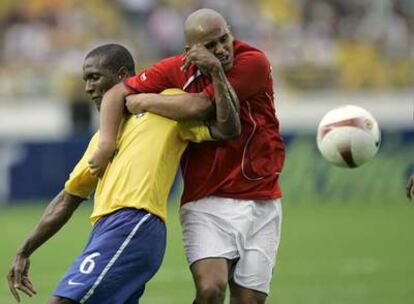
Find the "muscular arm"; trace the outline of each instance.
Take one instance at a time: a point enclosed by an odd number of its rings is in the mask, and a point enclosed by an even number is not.
[[[83,199],[79,197],[71,195],[62,190],[50,203],[43,214],[39,223],[25,241],[22,246],[17,252],[10,271],[7,277],[10,291],[18,302],[20,298],[18,291],[19,290],[30,296],[37,294],[29,278],[29,274],[28,274],[30,263],[29,258],[32,253],[59,231],[64,224],[68,221]]]
[[[129,95],[127,98],[127,107],[129,111],[133,113],[144,112],[149,112],[164,116],[177,121],[184,120],[199,120],[201,121],[208,120],[212,136],[216,139],[227,139],[239,136],[241,132],[241,125],[239,115],[239,102],[236,94],[228,81],[222,68],[221,67],[211,73],[212,80],[214,91],[215,107],[207,96],[202,93],[192,93],[173,95],[145,94]]]
[[[73,213],[84,199],[69,194],[62,190],[50,203],[47,207],[42,216],[39,223],[25,241],[22,247],[18,250],[18,254],[21,254],[25,256],[29,256],[44,243],[60,230],[63,225],[69,220]]]
[[[123,83],[119,83],[106,92],[102,100],[100,112],[100,134],[97,148],[93,155],[89,160],[89,167],[92,175],[100,177],[104,172],[116,149],[116,145],[117,137],[125,107],[125,99],[129,92]]]
[[[119,83],[106,92],[102,100],[100,112],[100,126],[99,149],[102,149],[104,151],[110,151],[111,156],[116,147],[116,140],[118,132],[119,126],[120,126],[125,107],[125,98],[129,93],[127,89],[123,83]]]
[[[194,94],[186,94],[171,96],[163,96],[156,94],[141,94],[128,96],[127,101],[127,107],[130,112],[135,113],[146,111],[154,113],[176,120],[203,120],[210,119],[210,126],[213,134],[217,139],[221,139],[238,136],[241,131],[240,122],[238,117],[239,107],[238,97],[227,79],[220,61],[201,44],[196,44],[186,53],[186,65],[193,63],[204,73],[210,75],[212,79],[216,110],[208,97],[202,93]]]
[[[207,96],[201,93],[193,93],[174,95],[164,95],[147,93],[149,94],[141,94],[131,95],[127,97],[127,102],[126,104],[128,109],[131,113],[146,112],[154,113],[177,121],[184,120],[206,120],[212,117],[214,113],[214,108],[211,102]]]
[[[219,68],[211,73],[214,91],[216,110],[216,118],[210,121],[210,129],[212,136],[216,139],[227,139],[237,137],[241,134],[241,126],[239,114],[239,103],[238,98],[229,82],[228,81],[221,66]]]

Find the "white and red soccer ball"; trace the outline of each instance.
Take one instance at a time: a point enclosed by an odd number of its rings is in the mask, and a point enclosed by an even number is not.
[[[336,166],[352,168],[358,167],[373,158],[379,149],[381,136],[378,124],[374,117],[367,111],[360,107],[352,105],[346,105],[334,109],[328,112],[322,119],[319,124],[317,134],[317,145],[319,150],[325,159]]]

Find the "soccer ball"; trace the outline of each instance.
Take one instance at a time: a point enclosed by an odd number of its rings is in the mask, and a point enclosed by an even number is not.
[[[331,163],[340,167],[354,168],[360,166],[375,156],[380,146],[380,130],[377,122],[373,116],[367,111],[360,107],[352,105],[346,105],[334,109],[325,114],[319,124],[317,134],[317,146],[323,157]]]

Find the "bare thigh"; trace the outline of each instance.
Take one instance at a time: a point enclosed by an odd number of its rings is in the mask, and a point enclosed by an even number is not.
[[[264,304],[266,300],[267,296],[266,294],[237,285],[232,279],[229,283],[230,291],[230,304]]]
[[[190,267],[196,287],[199,288],[201,284],[209,284],[227,285],[228,278],[231,262],[226,259],[222,258],[207,258],[194,262]]]

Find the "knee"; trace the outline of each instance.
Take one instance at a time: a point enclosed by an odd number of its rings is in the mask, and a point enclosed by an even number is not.
[[[208,282],[202,282],[198,285],[197,290],[197,296],[198,300],[202,303],[206,302],[209,303],[223,303],[225,298],[226,284],[227,283],[210,281]]]
[[[257,292],[253,292],[253,293],[250,291],[238,293],[233,290],[231,290],[230,295],[230,304],[265,304],[267,296],[264,294],[260,294]]]

